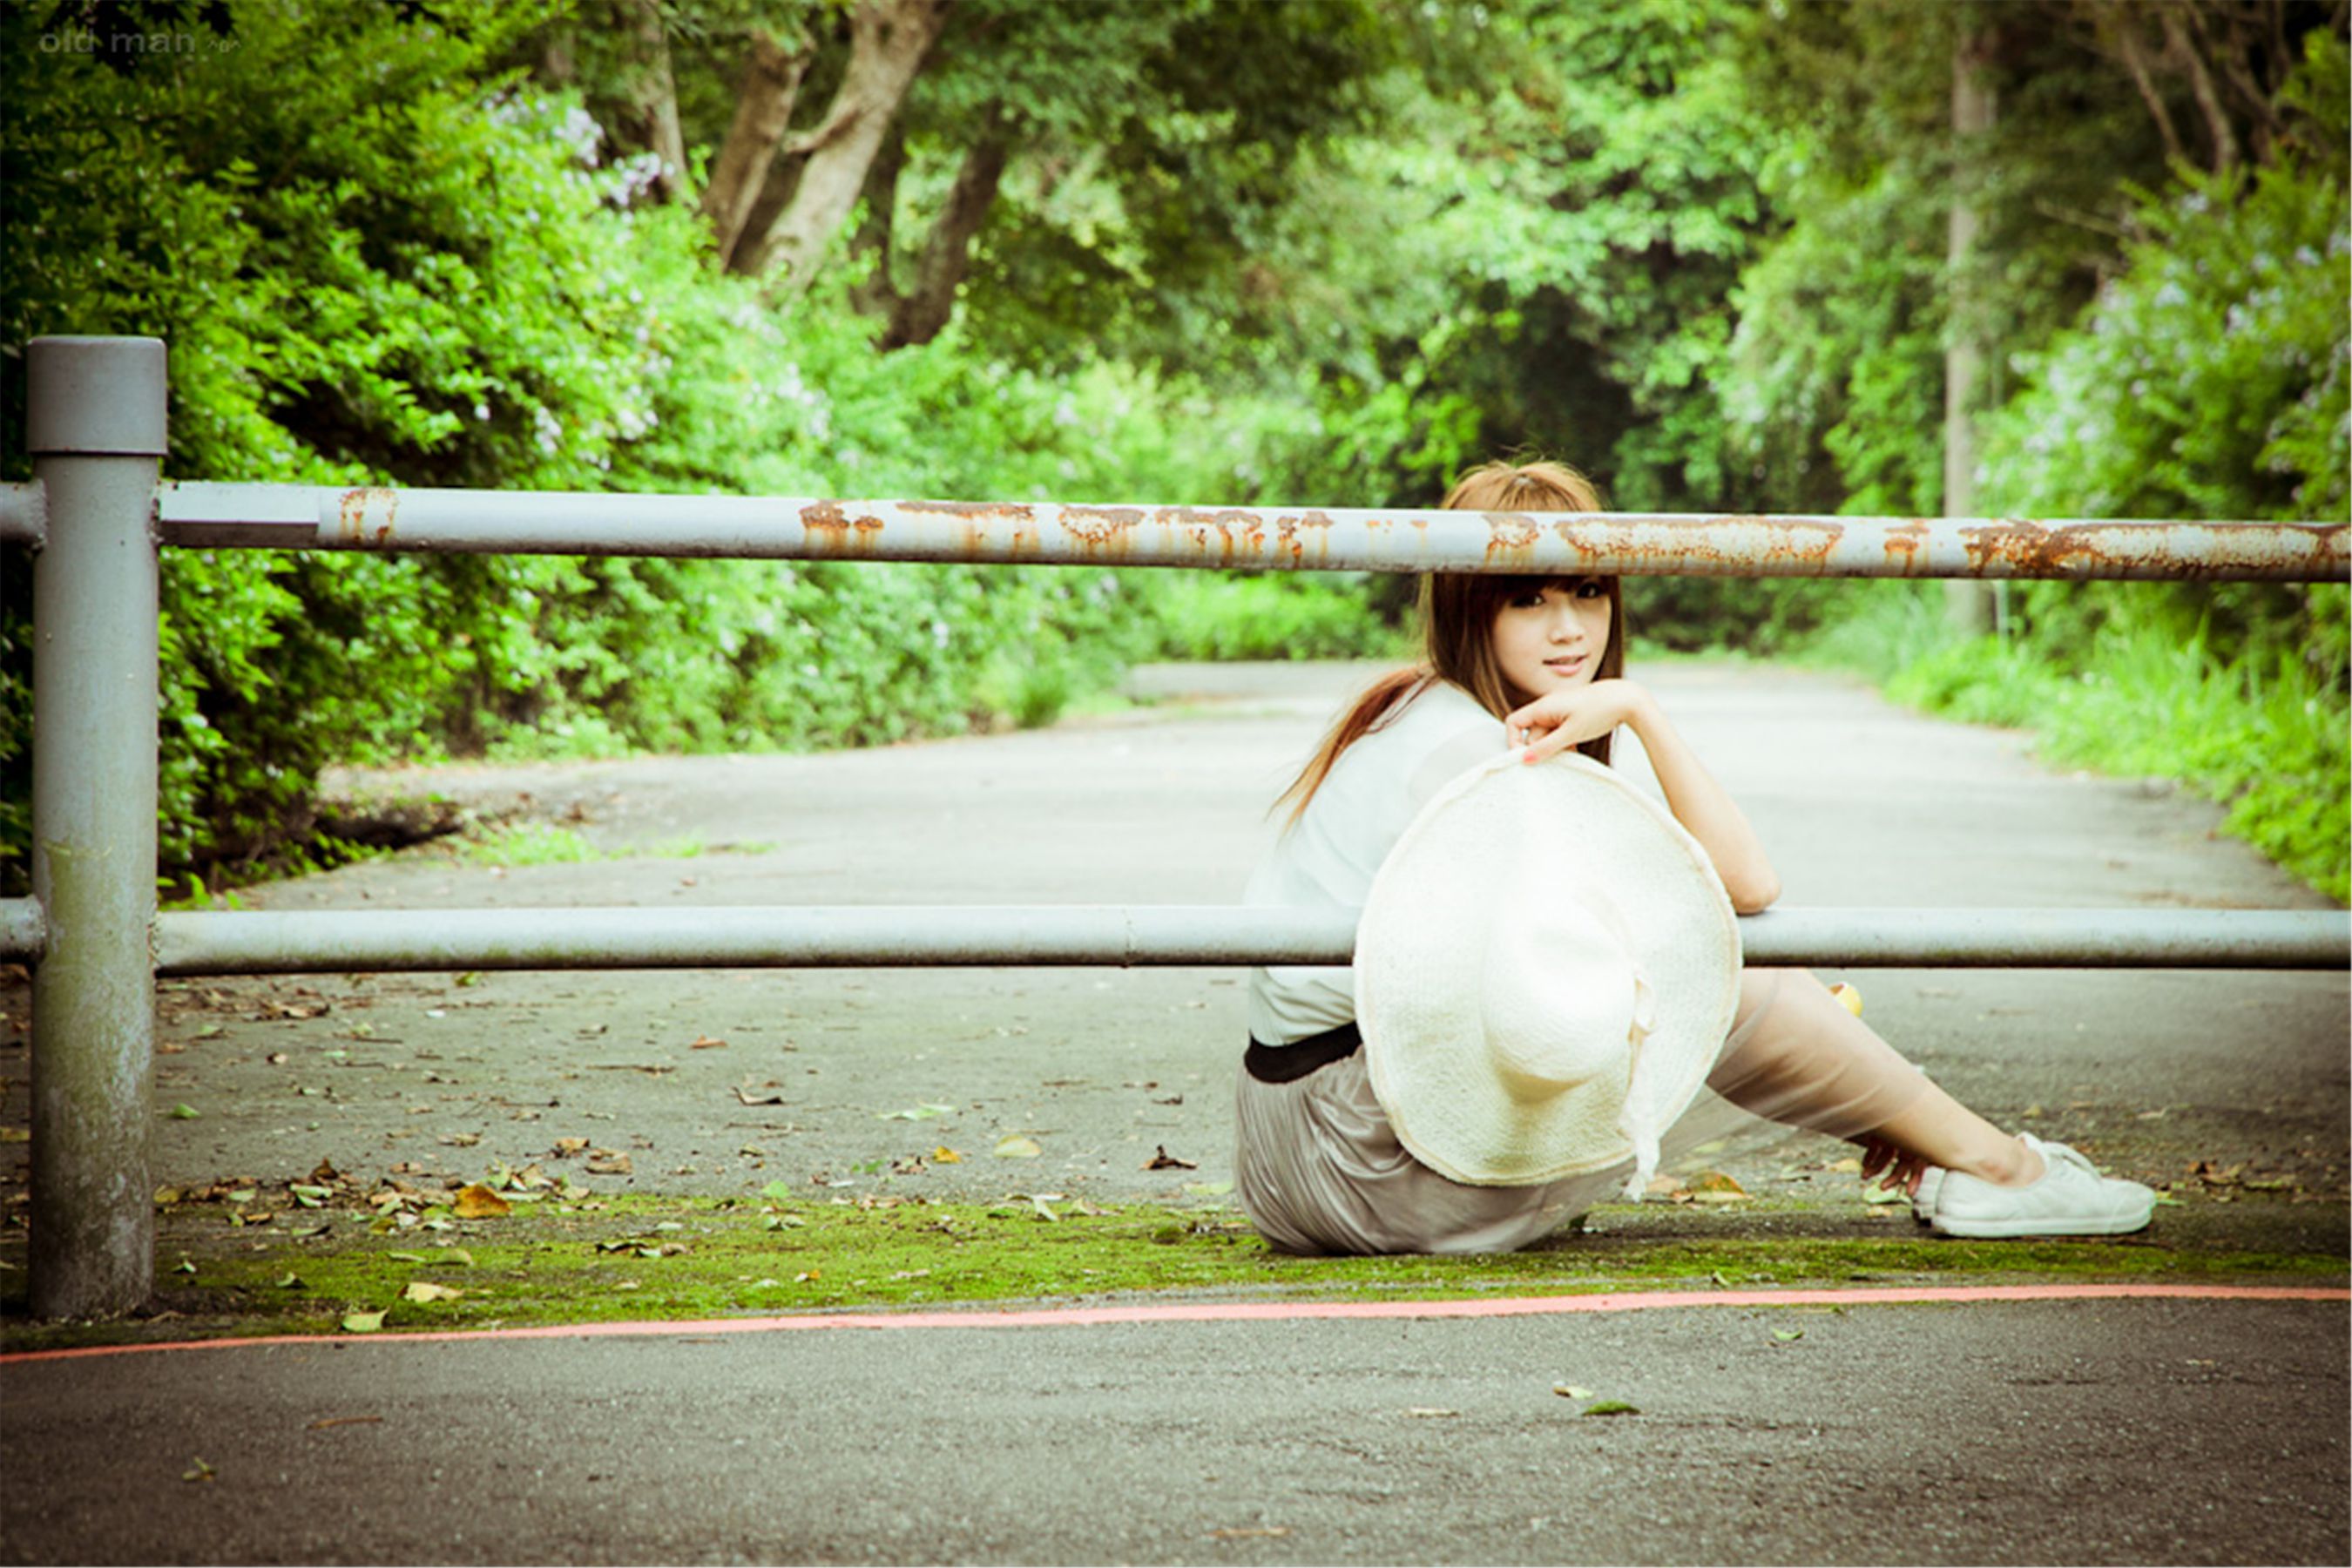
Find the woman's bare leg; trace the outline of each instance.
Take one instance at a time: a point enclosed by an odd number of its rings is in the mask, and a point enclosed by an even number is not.
[[[1708,1081],[1725,1098],[1759,1115],[1851,1140],[1864,1146],[1866,1174],[1887,1169],[1891,1179],[1914,1189],[1927,1165],[1943,1166],[2003,1186],[2025,1185],[2042,1177],[2044,1162],[2022,1142],[1996,1129],[1909,1066],[1807,971],[1751,969],[1746,972],[1735,1039]]]

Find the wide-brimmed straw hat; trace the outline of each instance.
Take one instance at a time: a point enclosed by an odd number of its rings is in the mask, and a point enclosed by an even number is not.
[[[1698,1093],[1733,1021],[1742,956],[1734,911],[1707,855],[1665,808],[1602,765],[1572,752],[1530,766],[1510,751],[1464,772],[1427,803],[1381,865],[1360,917],[1354,962],[1357,1008],[1371,1085],[1402,1144],[1422,1162],[1459,1183],[1523,1186],[1635,1162],[1628,1190],[1638,1195],[1656,1169],[1659,1138]]]

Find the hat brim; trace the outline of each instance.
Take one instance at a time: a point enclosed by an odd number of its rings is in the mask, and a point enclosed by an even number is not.
[[[1425,1164],[1467,1185],[1527,1185],[1605,1169],[1633,1158],[1636,1146],[1621,1128],[1630,1085],[1624,1072],[1532,1102],[1515,1096],[1494,1069],[1482,1031],[1479,993],[1486,936],[1495,921],[1516,918],[1500,901],[1525,896],[1524,857],[1538,857],[1552,887],[1597,889],[1620,914],[1630,952],[1654,992],[1654,1022],[1640,1047],[1638,1116],[1659,1133],[1690,1105],[1716,1060],[1737,1010],[1742,961],[1736,916],[1708,856],[1671,813],[1604,766],[1572,752],[1531,767],[1508,752],[1465,770],[1428,802],[1382,863],[1360,919],[1354,961],[1357,1009],[1371,1085],[1404,1147]]]

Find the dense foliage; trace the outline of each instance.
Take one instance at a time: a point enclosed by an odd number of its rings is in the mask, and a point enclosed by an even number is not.
[[[0,13],[0,465],[22,477],[22,342],[44,331],[155,333],[173,350],[171,477],[573,489],[1367,505],[1427,502],[1467,462],[1520,449],[1570,458],[1630,508],[1929,513],[1942,506],[1947,355],[1979,346],[1977,505],[2017,515],[2346,517],[2345,20],[2316,0],[1635,0],[1427,7],[1412,0],[46,0]],[[1392,651],[1401,579],[226,552],[166,553],[163,814],[167,869],[212,875],[304,846],[319,768],[337,759],[851,744],[1050,717],[1129,658]],[[2053,726],[2052,747],[2213,792],[2257,843],[2343,894],[2347,621],[2342,590],[2032,586],[2011,595],[2006,642],[1955,645],[1907,587],[1664,579],[1628,584],[1636,633],[1673,647],[1864,645],[1922,701]],[[26,572],[0,556],[0,883],[21,875],[26,824]],[[1985,129],[1954,132],[1956,68],[1999,105]],[[2067,740],[2116,729],[2158,736],[2152,753]]]

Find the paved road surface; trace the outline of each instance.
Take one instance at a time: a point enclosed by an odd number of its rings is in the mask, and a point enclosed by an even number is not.
[[[2346,1559],[2346,1313],[2342,1305],[2129,1302],[1861,1307],[1841,1315],[1702,1307],[1579,1318],[1185,1324],[404,1345],[387,1341],[147,1354],[5,1367],[0,1556],[19,1562],[1937,1563],[2343,1563]],[[1564,1380],[1638,1409],[1601,1417],[1552,1390]]]
[[[11,1561],[2345,1561],[2347,1315],[2342,1303],[2131,1302],[1857,1308],[1835,1316],[1715,1308],[1488,1321],[1302,1321],[233,1349],[16,1364],[0,1370],[0,1557]],[[942,1142],[977,1152],[1020,1130],[1046,1148],[1040,1162],[970,1161],[903,1180],[933,1195],[1056,1188],[1103,1198],[1171,1197],[1229,1175],[1229,1078],[1243,1022],[1234,975],[1201,970],[507,975],[186,984],[168,988],[157,1140],[159,1182],[417,1164],[456,1176],[583,1134],[635,1149],[635,1173],[589,1185],[736,1192],[775,1179],[879,1182],[859,1167]],[[1265,831],[1260,813],[1356,670],[1303,667],[1146,672],[1162,704],[1117,722],[846,755],[438,771],[430,784],[491,803],[525,792],[617,859],[495,870],[427,854],[352,868],[255,894],[272,908],[798,902],[1230,902]],[[2344,975],[1863,973],[1872,1022],[1995,1119],[2068,1136],[2129,1173],[2170,1181],[2199,1159],[2295,1184],[2252,1205],[2196,1193],[2161,1221],[2173,1243],[2345,1250],[2347,1095]],[[2041,770],[2014,737],[1904,716],[1836,679],[1678,667],[1655,683],[1777,850],[1791,905],[2302,905],[2320,902],[2212,830],[2218,813],[2169,794]],[[1551,1389],[1564,1380],[1639,1405],[1639,1416],[1588,1417]],[[0,1049],[20,1125],[24,1049]],[[641,852],[692,833],[709,848],[690,859]],[[1163,1142],[1198,1172],[1138,1169]],[[786,1093],[783,1107],[742,1107],[744,1085]],[[1822,1228],[1872,1222],[1824,1198]],[[884,1118],[926,1102],[953,1109],[920,1123]]]
[[[969,1154],[1023,1131],[1046,1152],[1014,1182],[1004,1161],[934,1167],[913,1190],[992,1198],[1013,1186],[1112,1199],[1164,1196],[1230,1178],[1230,1083],[1244,1026],[1238,971],[1090,970],[509,973],[170,983],[165,993],[156,1144],[159,1183],[301,1176],[321,1159],[362,1174],[404,1162],[446,1177],[541,1157],[564,1135],[632,1151],[634,1176],[579,1178],[596,1187],[743,1193],[777,1178],[874,1184],[873,1165],[947,1144]],[[724,903],[1233,903],[1267,829],[1264,811],[1360,667],[1154,668],[1141,682],[1170,700],[1120,722],[822,756],[661,760],[565,767],[443,769],[403,781],[496,806],[530,801],[615,859],[498,869],[425,852],[257,890],[249,901],[273,909]],[[1654,683],[1773,847],[1790,906],[2322,906],[2234,840],[2213,838],[2214,807],[2129,783],[2057,775],[2032,763],[2017,737],[1905,715],[1849,683],[1736,668],[1668,667]],[[1880,971],[1857,973],[1873,1023],[1954,1091],[1997,1120],[2077,1142],[2126,1174],[2168,1182],[2202,1159],[2328,1198],[2298,1213],[2341,1248],[2347,1158],[2347,988],[2342,974]],[[1160,1144],[1198,1170],[1139,1170]],[[689,859],[643,853],[690,838],[707,848]],[[929,1104],[951,1112],[911,1122],[888,1114]],[[0,1071],[22,1078],[25,1053],[0,1050]],[[746,1108],[736,1089],[786,1103]]]

